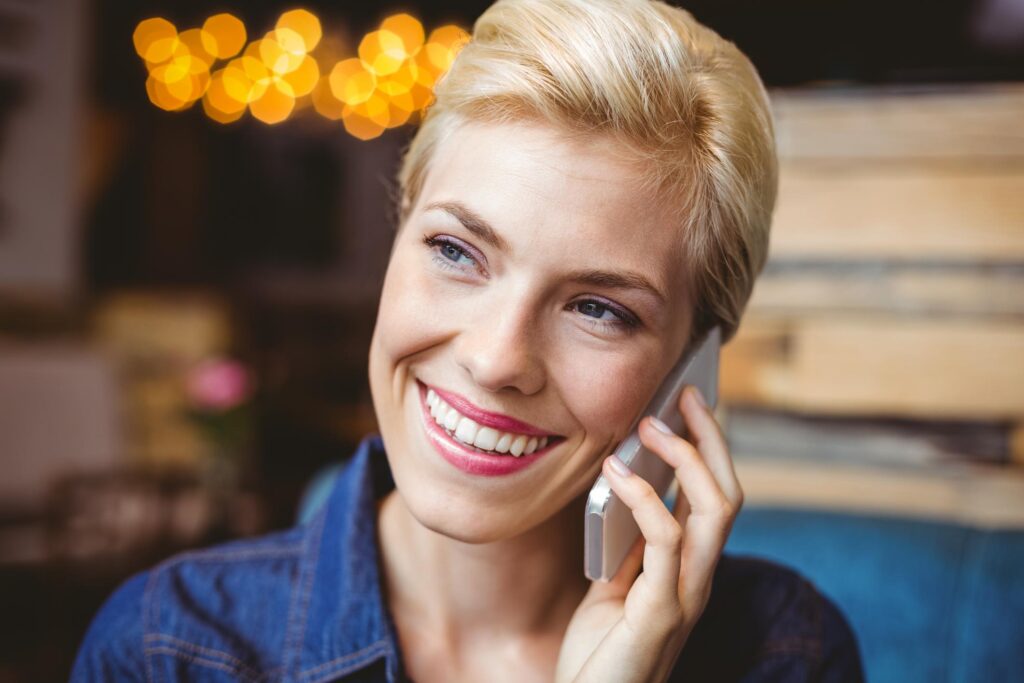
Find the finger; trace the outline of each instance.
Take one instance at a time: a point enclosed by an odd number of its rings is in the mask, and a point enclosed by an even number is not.
[[[737,510],[720,488],[716,479],[695,446],[679,436],[661,431],[649,417],[641,421],[640,436],[643,444],[659,455],[674,468],[680,490],[679,495],[686,500],[678,506],[685,515],[680,522],[683,526],[686,542],[681,554],[680,581],[678,585],[678,598],[692,600],[706,591]]]
[[[743,494],[725,438],[712,410],[697,398],[699,391],[697,387],[690,385],[680,396],[679,410],[683,415],[687,428],[688,440],[692,441],[714,475],[720,487],[727,497],[737,508],[741,506],[743,499]]]
[[[615,456],[609,456],[603,463],[604,472],[614,492],[631,511],[645,541],[643,556],[643,572],[659,593],[663,591],[677,598],[683,539],[683,529],[664,504],[658,494],[646,480],[625,468],[625,474],[621,473],[612,465],[612,460],[621,463]]]
[[[717,480],[695,445],[673,433],[662,431],[655,423],[653,417],[649,416],[640,421],[639,434],[642,444],[654,452],[673,468],[676,480],[680,487],[680,493],[685,496],[691,507],[694,514],[715,514],[728,506],[729,502]]]

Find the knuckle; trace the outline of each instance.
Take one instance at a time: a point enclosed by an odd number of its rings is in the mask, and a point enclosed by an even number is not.
[[[638,494],[643,504],[648,505],[653,505],[656,503],[661,505],[661,498],[649,483],[643,480],[640,480],[643,482],[642,487]]]
[[[664,543],[667,548],[678,549],[682,547],[684,538],[683,530],[678,523],[673,525],[665,532]]]

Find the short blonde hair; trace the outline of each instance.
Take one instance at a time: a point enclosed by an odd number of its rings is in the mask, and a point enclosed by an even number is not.
[[[530,118],[556,125],[570,135],[611,134],[637,164],[640,186],[667,198],[681,230],[680,250],[694,314],[691,342],[715,325],[721,325],[724,341],[733,337],[756,280],[767,258],[770,226],[777,190],[777,161],[769,99],[753,65],[734,44],[725,40],[686,11],[655,0],[498,0],[475,21],[472,37],[435,88],[435,99],[403,158],[398,177],[400,197],[399,227],[405,222],[420,193],[433,156],[440,143],[465,121],[504,122]]]

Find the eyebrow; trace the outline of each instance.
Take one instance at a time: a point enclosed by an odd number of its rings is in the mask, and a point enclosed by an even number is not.
[[[617,272],[594,269],[584,269],[571,272],[568,279],[574,282],[599,287],[642,290],[651,294],[664,304],[666,300],[665,295],[646,278],[641,274],[633,272]],[[511,246],[485,219],[460,202],[449,200],[429,203],[423,210],[441,210],[455,217],[467,230],[492,246],[502,251],[511,252]]]
[[[448,213],[460,221],[467,230],[492,246],[502,251],[511,252],[511,247],[505,239],[499,235],[495,229],[484,219],[466,206],[456,201],[443,201],[429,203],[424,210],[438,209]]]

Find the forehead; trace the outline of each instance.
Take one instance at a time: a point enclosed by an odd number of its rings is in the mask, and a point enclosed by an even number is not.
[[[533,122],[491,124],[475,122],[458,127],[437,149],[418,201],[420,207],[436,201],[459,200],[490,223],[510,244],[517,256],[529,247],[531,260],[538,252],[556,256],[562,263],[587,266],[616,267],[644,272],[669,296],[679,289],[679,232],[664,201],[640,191],[638,172],[627,151],[607,136],[573,137],[556,128]]]

